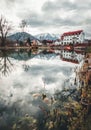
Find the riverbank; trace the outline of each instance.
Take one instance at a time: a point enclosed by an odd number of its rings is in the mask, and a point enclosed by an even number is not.
[[[78,46],[80,45],[76,46],[64,45],[52,45],[54,46],[46,45],[37,45],[35,46],[9,46],[1,47],[0,45],[0,50],[21,50],[19,49],[25,50],[29,50],[33,49],[36,50],[34,49],[48,50],[53,50],[51,51],[55,50],[59,50],[72,51],[84,53],[84,52],[88,53],[89,51],[91,54],[91,46]]]

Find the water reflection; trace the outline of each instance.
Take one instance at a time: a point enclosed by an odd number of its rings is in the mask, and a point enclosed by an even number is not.
[[[22,128],[23,127],[21,122],[25,123],[24,127],[19,130],[25,130],[25,125],[27,124],[25,122],[27,117],[31,122],[33,121],[34,123],[33,117],[31,120],[31,116],[32,116],[37,119],[38,119],[38,123],[39,127],[43,126],[44,121],[44,117],[48,114],[50,108],[54,109],[56,106],[61,105],[56,103],[53,106],[53,102],[57,99],[56,98],[54,94],[59,92],[60,91],[65,88],[74,88],[75,86],[74,81],[75,77],[74,70],[76,64],[70,63],[72,62],[63,61],[62,58],[64,56],[68,56],[68,53],[71,57],[72,58],[78,55],[76,54],[78,53],[72,52],[63,52],[63,50],[34,50],[21,50],[17,49],[19,50],[1,50],[0,52],[1,62],[1,66],[5,66],[3,65],[9,66],[10,71],[6,70],[5,71],[7,75],[7,71],[9,75],[6,78],[6,75],[0,79],[0,119],[1,120],[0,129],[4,128],[8,130],[7,127],[11,130],[11,129],[14,130],[19,128],[20,124],[17,124],[17,123],[21,123]],[[78,59],[82,56],[84,55],[80,54],[79,53]],[[14,122],[15,123],[16,122],[17,126],[17,128],[16,129]],[[5,63],[3,62],[3,58],[5,59]],[[39,130],[43,129],[44,128],[40,128]],[[65,91],[64,93],[63,97],[65,95]],[[31,125],[31,123],[28,124]],[[69,92],[68,95],[69,97]]]
[[[9,50],[5,49],[1,49],[3,50],[0,50],[0,71],[2,75],[7,76],[13,69],[15,63],[13,63],[11,58],[17,59],[20,60],[27,61],[27,60],[32,58],[36,55],[38,54],[38,50],[24,49],[13,49],[15,50],[7,49]],[[28,67],[25,62],[24,67],[26,71]],[[32,57],[31,55],[32,53]]]
[[[26,70],[24,71],[28,71],[29,67],[26,63],[27,60],[32,58],[38,55],[40,55],[41,58],[41,54],[43,56],[49,57],[49,55],[53,55],[55,54],[60,56],[60,60],[66,61],[67,62],[71,62],[77,64],[79,64],[83,58],[84,57],[84,53],[86,52],[80,51],[81,52],[77,51],[78,52],[74,51],[59,50],[51,49],[43,49],[41,50],[37,49],[33,50],[29,49],[20,49],[10,50],[6,50],[2,49],[4,50],[0,50],[0,73],[1,71],[2,75],[7,76],[13,69],[14,63],[12,63],[11,57],[15,59],[22,60],[24,61],[23,68]]]
[[[2,75],[6,75],[4,76],[8,75],[11,71],[13,67],[13,65],[8,55],[9,55],[10,51],[9,53],[9,50],[0,50],[0,73],[1,71]]]

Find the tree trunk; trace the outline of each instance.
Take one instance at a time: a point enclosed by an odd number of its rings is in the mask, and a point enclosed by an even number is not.
[[[2,47],[5,46],[5,39],[3,38],[2,37],[1,44]]]

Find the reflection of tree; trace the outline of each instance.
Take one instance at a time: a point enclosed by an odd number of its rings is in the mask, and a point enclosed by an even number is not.
[[[28,50],[24,49],[21,49],[17,51],[18,57],[22,60],[26,59],[27,60],[29,58],[31,58],[31,49],[26,49]]]
[[[28,50],[28,57],[32,58],[31,57],[31,50],[32,49]]]
[[[1,57],[0,60],[0,72],[4,75],[6,76],[10,71],[11,73],[11,69],[13,65],[10,60],[8,56],[8,52],[6,50],[2,50],[0,56]]]

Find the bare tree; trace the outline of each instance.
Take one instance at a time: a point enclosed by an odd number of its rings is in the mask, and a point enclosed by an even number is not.
[[[20,28],[22,29],[22,32],[24,32],[24,29],[27,25],[26,20],[22,20],[20,24]]]
[[[0,32],[1,42],[1,46],[5,46],[6,44],[6,38],[11,29],[11,25],[6,19],[4,16],[1,16],[0,19]]]

